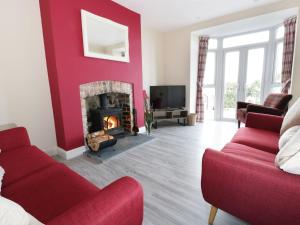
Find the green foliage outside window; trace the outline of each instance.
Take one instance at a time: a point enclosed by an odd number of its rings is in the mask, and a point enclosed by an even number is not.
[[[230,82],[226,84],[226,87],[224,99],[224,108],[236,108],[237,101],[236,97],[237,95],[237,83]],[[246,99],[251,99],[251,102],[254,103],[258,103],[260,102],[260,98],[261,82],[258,80],[257,80],[247,87]]]
[[[237,103],[236,99],[237,91],[237,83],[235,83],[229,82],[231,83],[227,83],[226,86],[224,100],[224,108],[235,108]]]
[[[251,84],[248,88],[247,86],[246,99],[251,99],[251,103],[256,103],[257,105],[260,101],[260,95],[261,85],[261,81],[257,80],[255,82],[251,83]]]

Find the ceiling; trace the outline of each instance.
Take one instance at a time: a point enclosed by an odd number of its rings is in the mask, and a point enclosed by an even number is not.
[[[274,2],[281,1],[279,0],[112,0],[142,15],[142,22],[147,26],[156,28],[162,31],[168,31],[193,24],[202,21],[239,11]]]

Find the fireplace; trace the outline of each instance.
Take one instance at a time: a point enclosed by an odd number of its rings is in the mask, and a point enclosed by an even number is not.
[[[117,107],[119,108],[103,108],[91,109],[88,114],[89,114],[88,118],[89,124],[89,133],[91,133],[104,130],[107,134],[111,135],[115,135],[124,134],[125,131],[123,121],[123,113],[122,108]]]
[[[84,132],[84,137],[93,132],[102,131],[110,135],[116,136],[122,134],[131,133],[133,125],[133,116],[132,112],[133,108],[133,89],[132,84],[127,83],[118,81],[96,81],[96,82],[80,85],[80,93],[81,101],[82,117]]]
[[[120,119],[117,116],[111,115],[107,116],[106,115],[103,119],[104,123],[104,130],[107,131],[117,128],[119,128],[121,125]]]

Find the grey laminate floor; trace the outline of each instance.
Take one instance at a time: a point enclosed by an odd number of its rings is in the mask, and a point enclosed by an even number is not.
[[[143,186],[145,198],[145,208],[144,221],[143,225],[203,225],[207,223],[210,206],[203,200],[200,187],[201,161],[202,155],[206,147],[212,147],[219,150],[223,145],[229,141],[237,129],[237,123],[209,121],[194,127],[171,126],[165,127],[161,127],[153,132],[154,140],[139,147],[129,150],[110,159],[101,164],[95,164],[88,160],[83,156],[64,162],[71,168],[98,186],[103,187],[123,176],[131,176],[138,180]],[[246,224],[241,221],[226,213],[219,211],[215,221],[215,225],[229,225]]]

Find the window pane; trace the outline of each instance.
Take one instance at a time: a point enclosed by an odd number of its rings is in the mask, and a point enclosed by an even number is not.
[[[205,120],[214,120],[215,101],[215,88],[213,87],[205,87],[203,92],[204,110],[204,116]]]
[[[248,61],[247,68],[246,89],[246,102],[253,103],[257,104],[260,103],[261,89],[261,84],[263,75],[264,63],[264,59],[265,49],[263,48],[259,48],[257,49],[252,49],[248,51]]]
[[[253,44],[267,42],[269,41],[269,31],[261,31],[263,32],[259,32],[248,34],[242,35],[226,38],[223,41],[223,47],[226,48]]]
[[[271,93],[281,93],[281,89],[282,90],[281,84],[274,84],[271,89]]]
[[[276,31],[276,39],[279,39],[284,37],[284,26],[280,26]]]
[[[217,39],[209,39],[208,48],[209,49],[217,49],[218,45]]]
[[[205,70],[204,79],[204,85],[213,85],[215,80],[215,76],[216,60],[216,53],[214,52],[208,52],[207,55]]]
[[[275,72],[273,80],[273,83],[281,83],[282,69],[283,52],[283,42],[279,42],[277,45],[276,49],[276,53],[275,68]]]
[[[223,117],[226,118],[234,119],[236,115],[237,90],[238,86],[239,64],[239,51],[234,51],[236,52],[229,52],[225,54],[225,67],[224,88],[224,102]]]

